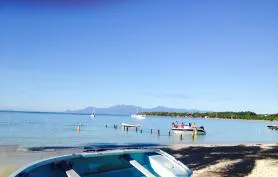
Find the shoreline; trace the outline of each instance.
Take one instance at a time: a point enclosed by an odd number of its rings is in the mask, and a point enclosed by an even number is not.
[[[254,175],[251,177],[257,176],[261,172],[269,174],[273,172],[278,172],[278,143],[258,144],[247,143],[245,144],[175,144],[166,146],[160,145],[146,146],[146,148],[159,148],[172,155],[193,170],[194,177],[209,176],[239,176]],[[46,158],[68,154],[76,153],[80,153],[84,151],[84,149],[71,147],[59,148],[54,147],[46,149],[34,151],[25,151],[14,145],[15,146],[0,145],[0,177],[7,177],[13,172],[29,163]],[[249,166],[245,169],[242,165]]]
[[[255,142],[253,143],[178,143],[172,144],[140,143],[136,144],[132,143],[124,143],[114,144],[116,143],[109,144],[105,144],[97,143],[81,145],[65,146],[66,145],[44,146],[29,146],[14,144],[0,144],[0,153],[4,151],[8,151],[25,152],[35,152],[54,151],[61,151],[75,149],[83,150],[94,149],[109,149],[131,147],[136,149],[137,148],[156,148],[163,147],[176,148],[197,147],[216,147],[237,146],[248,146],[246,147],[253,146],[278,146],[278,142],[276,143],[271,143],[273,142],[268,143],[262,142]]]
[[[177,116],[164,116],[148,115],[145,117],[162,117],[171,118],[186,119],[198,119],[213,120],[239,120],[254,121],[264,121],[272,123],[276,123],[274,122],[278,123],[278,120],[274,120],[262,119],[248,119],[234,118],[231,119],[229,118],[211,117],[206,118],[202,117],[187,117],[179,116],[181,117]]]

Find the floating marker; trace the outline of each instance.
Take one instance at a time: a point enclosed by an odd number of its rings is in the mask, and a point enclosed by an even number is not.
[[[79,133],[80,129],[80,125],[79,124],[76,128],[76,129]]]

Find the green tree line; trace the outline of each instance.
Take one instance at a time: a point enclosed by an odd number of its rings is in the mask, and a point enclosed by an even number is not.
[[[141,113],[148,116],[160,116],[179,117],[184,117],[203,118],[214,118],[233,119],[237,119],[256,120],[268,120],[273,121],[277,120],[278,122],[278,114],[257,114],[253,112],[247,111],[243,112],[191,112],[193,113],[187,112],[145,112]]]

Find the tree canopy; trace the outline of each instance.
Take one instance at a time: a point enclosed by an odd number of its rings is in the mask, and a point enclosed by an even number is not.
[[[141,113],[148,116],[160,116],[179,117],[184,117],[203,118],[214,118],[233,119],[238,119],[257,120],[269,120],[271,121],[278,120],[278,114],[257,114],[253,112],[247,111],[243,112],[190,112],[147,112]]]

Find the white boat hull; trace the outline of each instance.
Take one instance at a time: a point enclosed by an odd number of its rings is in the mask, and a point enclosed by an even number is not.
[[[122,125],[121,123],[122,127],[140,127],[140,124],[134,124],[122,123]]]
[[[269,125],[267,126],[268,128],[274,130],[272,129],[278,130],[278,125]]]
[[[180,133],[189,134],[198,133],[196,134],[205,135],[206,133],[206,131],[205,130],[198,127],[197,128],[189,127],[186,127],[182,128],[174,128],[170,129],[175,133],[180,134]]]
[[[143,115],[137,114],[132,114],[131,117],[133,118],[140,119],[144,119],[147,118]]]

